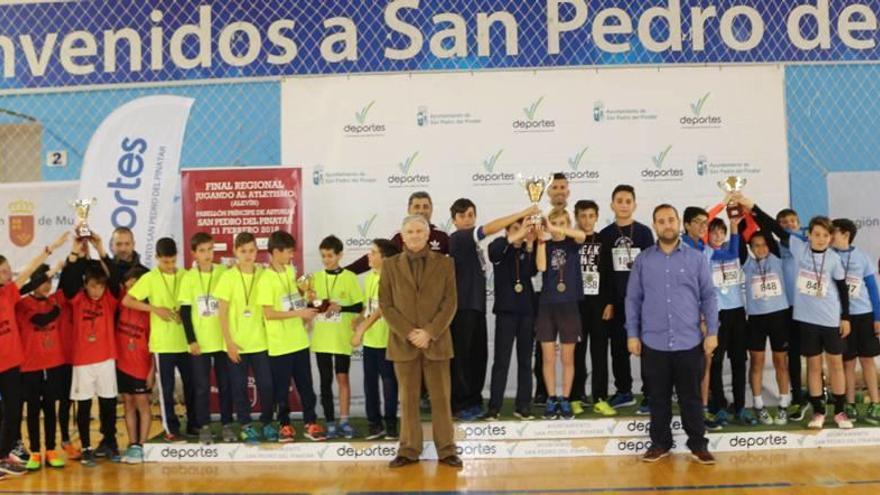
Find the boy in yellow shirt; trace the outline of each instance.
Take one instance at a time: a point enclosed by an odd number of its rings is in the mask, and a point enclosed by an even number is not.
[[[313,441],[325,440],[324,429],[318,424],[315,411],[316,399],[312,382],[308,335],[304,324],[317,316],[317,311],[302,298],[297,286],[297,271],[290,263],[295,251],[295,240],[288,232],[276,231],[268,238],[268,248],[271,258],[270,267],[263,272],[258,298],[265,320],[269,359],[274,389],[274,397],[280,425],[279,441],[283,443],[294,441],[295,431],[290,422],[289,386],[292,377],[301,401],[304,424],[304,436]]]
[[[198,232],[190,240],[190,246],[195,265],[184,274],[179,295],[180,314],[191,356],[196,420],[199,427],[199,441],[205,445],[213,442],[210,426],[210,375],[213,367],[219,398],[223,442],[232,442],[238,439],[233,429],[232,398],[229,382],[229,362],[223,346],[224,342],[219,320],[219,301],[211,294],[225,271],[225,266],[213,263],[214,253],[214,240],[208,233]]]
[[[187,435],[197,435],[197,423],[193,404],[194,392],[191,377],[191,365],[186,338],[179,316],[179,293],[184,272],[176,267],[177,247],[174,240],[166,237],[158,240],[156,244],[156,256],[157,266],[141,277],[123,298],[122,305],[129,308],[150,313],[150,327],[149,350],[155,356],[163,424],[166,440],[172,442],[184,441],[180,431],[180,422],[174,411],[174,397],[175,369],[179,372],[183,383],[187,420],[186,431]]]
[[[230,382],[237,419],[242,426],[240,438],[248,443],[260,442],[261,432],[252,424],[250,402],[248,398],[248,369],[252,371],[256,384],[261,410],[262,438],[273,443],[278,440],[278,432],[272,424],[273,396],[271,373],[269,364],[267,339],[262,309],[258,302],[258,293],[263,270],[256,264],[257,247],[255,237],[246,231],[237,235],[234,242],[234,250],[237,262],[236,266],[224,272],[212,294],[219,300],[219,321],[224,340],[224,348],[228,356]]]
[[[314,303],[329,302],[329,308],[315,318],[312,337],[311,350],[315,353],[320,375],[321,401],[327,423],[327,438],[335,438],[340,435],[350,440],[356,434],[349,422],[350,406],[350,392],[349,374],[351,353],[352,323],[354,319],[363,309],[363,296],[355,274],[340,267],[343,251],[343,242],[333,235],[323,239],[319,246],[324,270],[313,274],[310,298]],[[340,425],[335,424],[333,389],[334,370],[340,394]]]

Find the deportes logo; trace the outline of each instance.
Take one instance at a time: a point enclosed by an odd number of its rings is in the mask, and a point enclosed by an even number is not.
[[[706,104],[711,96],[711,92],[704,95],[695,101],[689,104],[690,110],[690,115],[682,116],[679,120],[681,127],[687,129],[710,128],[720,128],[723,124],[723,120],[722,116],[706,114],[705,111]]]
[[[568,158],[567,162],[569,170],[564,173],[570,182],[593,182],[598,181],[600,175],[598,171],[589,169],[581,170],[581,166],[585,157],[589,150],[588,146],[578,151],[576,154]]]
[[[641,173],[642,180],[647,182],[664,181],[679,181],[683,179],[684,175],[684,170],[679,168],[673,168],[665,167],[666,162],[672,149],[671,144],[657,154],[651,157],[653,168],[648,167],[643,169]]]
[[[506,185],[512,184],[515,178],[514,174],[510,173],[496,171],[499,160],[504,151],[502,148],[482,160],[481,164],[482,172],[474,173],[472,179],[475,186],[483,186]]]
[[[419,106],[417,113],[417,126],[422,127],[427,126],[429,122],[428,115],[428,110],[426,106]]]
[[[356,226],[357,236],[349,238],[345,240],[345,246],[353,248],[362,248],[370,246],[372,243],[372,238],[370,238],[369,233],[378,216],[377,214],[373,214],[372,216],[366,219],[361,223]]]
[[[312,176],[313,185],[318,186],[324,183],[324,170],[322,165],[317,165],[314,169]]]
[[[552,132],[556,126],[555,120],[549,119],[542,119],[538,118],[538,113],[545,98],[542,96],[522,109],[525,119],[520,119],[512,121],[512,127],[515,132]]]
[[[386,125],[383,123],[369,122],[368,117],[376,102],[374,99],[354,113],[354,122],[347,124],[342,128],[347,137],[374,137],[383,136],[386,130]]]
[[[397,188],[402,187],[418,187],[430,184],[430,175],[413,173],[415,162],[419,155],[418,150],[396,165],[400,173],[389,175],[387,179],[389,186]]]

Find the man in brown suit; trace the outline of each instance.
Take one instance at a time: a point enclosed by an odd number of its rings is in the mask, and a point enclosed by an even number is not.
[[[393,362],[399,386],[401,410],[400,441],[398,455],[389,465],[394,468],[418,462],[423,444],[419,402],[423,375],[431,401],[434,443],[441,463],[458,468],[462,467],[462,460],[457,456],[450,402],[451,387],[450,376],[450,361],[453,356],[453,347],[449,327],[457,309],[457,299],[454,265],[451,259],[429,249],[428,244],[430,226],[423,216],[413,215],[404,220],[401,232],[404,246],[403,253],[390,258],[383,264],[379,289],[379,302],[382,313],[390,328],[387,358]]]

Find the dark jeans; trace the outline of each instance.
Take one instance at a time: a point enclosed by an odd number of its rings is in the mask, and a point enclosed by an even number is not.
[[[160,397],[162,408],[163,425],[166,432],[176,435],[180,435],[180,422],[175,412],[174,403],[175,367],[180,374],[182,380],[184,395],[184,401],[186,408],[187,430],[194,433],[198,424],[194,402],[195,395],[191,373],[192,367],[189,353],[182,353],[157,353],[156,356]]]
[[[515,411],[525,411],[529,410],[531,403],[532,382],[531,377],[531,356],[534,343],[534,329],[535,321],[533,316],[508,313],[498,313],[496,319],[494,357],[491,375],[491,391],[488,409],[495,412],[500,411],[504,397],[513,346],[516,340],[517,370],[517,389],[515,403]]]
[[[652,445],[667,450],[672,448],[673,440],[671,428],[673,386],[677,394],[683,426],[688,436],[687,445],[692,452],[706,451],[708,443],[706,438],[701,395],[701,384],[705,362],[702,344],[689,350],[665,352],[652,349],[643,344],[642,349],[641,364],[650,378],[651,399],[649,404],[651,413],[650,434]]]
[[[99,409],[99,420],[100,430],[102,437],[101,443],[115,448],[119,447],[116,439],[116,408],[117,402],[116,398],[104,398],[98,397]],[[77,424],[82,448],[86,449],[91,447],[90,429],[92,399],[77,401]]]
[[[743,308],[719,311],[720,326],[718,333],[718,345],[712,357],[710,372],[710,397],[709,410],[714,413],[728,405],[724,392],[722,373],[725,354],[730,358],[732,373],[732,385],[734,400],[734,407],[737,412],[745,406],[746,371],[747,347],[747,329],[745,312]]]
[[[55,450],[56,418],[55,406],[63,393],[69,394],[69,389],[61,393],[63,382],[63,367],[59,366],[50,369],[21,373],[24,398],[24,401],[27,405],[27,426],[29,437],[30,448],[32,452],[40,452],[42,447],[41,443],[40,416],[42,411],[45,436],[46,451]]]
[[[197,426],[202,427],[210,424],[210,414],[211,370],[213,369],[219,396],[221,423],[225,425],[233,422],[232,405],[232,395],[229,380],[229,361],[226,353],[222,351],[190,356],[192,371],[192,379],[194,386],[194,404]]]
[[[234,407],[238,422],[242,425],[251,424],[251,406],[248,394],[248,387],[249,383],[248,370],[252,371],[255,381],[261,409],[259,421],[265,425],[271,423],[273,410],[273,388],[268,353],[264,351],[254,353],[240,354],[240,363],[234,363],[228,360],[230,384]]]
[[[574,376],[571,396],[572,400],[584,400],[587,396],[585,388],[588,372],[586,361],[586,355],[589,344],[590,358],[593,370],[591,385],[593,400],[597,402],[608,398],[608,338],[607,323],[601,319],[605,305],[598,301],[589,299],[581,302],[580,307],[583,340],[575,346]]]
[[[365,403],[367,419],[370,425],[381,425],[384,418],[386,427],[396,427],[397,421],[398,397],[398,386],[393,364],[386,359],[386,349],[380,348],[374,348],[363,346],[364,383]],[[380,411],[379,386],[380,378],[382,383],[382,394],[384,405],[384,416]]]
[[[486,380],[488,353],[488,341],[486,315],[482,312],[474,310],[461,310],[456,313],[451,325],[451,333],[454,351],[454,356],[451,362],[451,401],[452,413],[456,414],[460,411],[476,407],[482,408],[482,390]]]
[[[626,318],[624,301],[614,301],[614,316],[607,328],[611,347],[612,369],[614,377],[616,393],[632,393],[633,380],[631,368],[630,355],[627,345],[627,333],[625,327]],[[648,396],[647,374],[643,368],[641,372],[642,384],[642,392],[644,396]]]
[[[22,387],[20,367],[14,367],[10,369],[0,373],[0,396],[2,396],[3,420],[0,426],[0,459],[6,458],[14,446],[19,436],[22,412]]]
[[[302,406],[304,424],[316,423],[317,419],[315,410],[317,398],[314,391],[311,370],[309,349],[306,348],[296,352],[277,356],[270,356],[269,359],[274,389],[274,400],[279,422],[283,425],[290,425],[289,385],[292,377]]]

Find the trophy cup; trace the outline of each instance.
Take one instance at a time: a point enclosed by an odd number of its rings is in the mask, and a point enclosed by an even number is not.
[[[314,279],[312,274],[301,275],[297,280],[297,284],[299,288],[303,293],[307,302],[320,313],[325,313],[328,309],[330,304],[329,300],[318,299],[314,291]]]
[[[75,230],[75,234],[79,239],[91,237],[92,233],[87,223],[87,218],[91,207],[95,205],[97,201],[97,199],[93,197],[90,199],[78,199],[69,203],[75,210],[77,220]]]
[[[730,176],[718,183],[719,188],[726,193],[740,192],[747,182],[746,178],[738,176]],[[727,206],[727,211],[728,217],[732,220],[743,216],[743,211],[741,206],[735,201],[730,201]]]
[[[537,206],[548,186],[552,181],[552,174],[544,177],[534,177],[536,176],[525,177],[521,174],[518,174],[519,181],[525,189],[529,198],[533,205]],[[538,224],[541,220],[541,215],[533,215],[530,219],[533,224]]]

